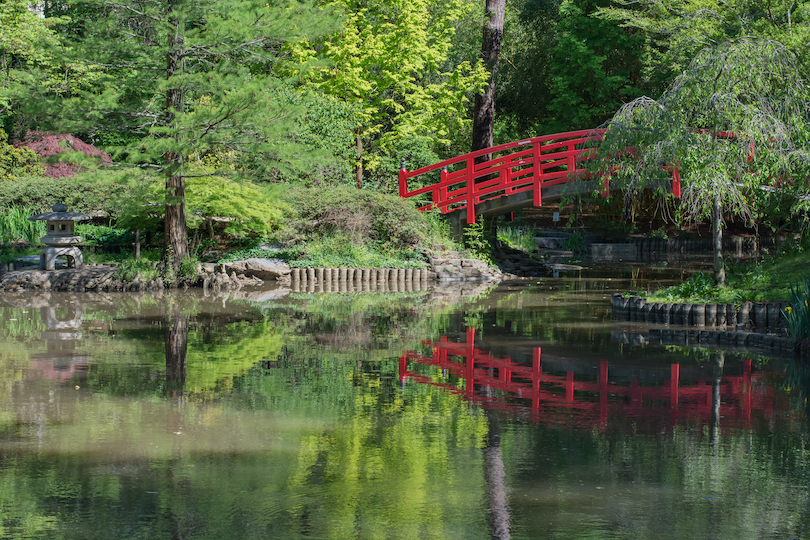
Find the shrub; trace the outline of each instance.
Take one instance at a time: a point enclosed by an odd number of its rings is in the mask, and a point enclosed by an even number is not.
[[[33,213],[42,213],[50,211],[53,204],[63,201],[71,211],[93,214],[100,213],[116,217],[121,205],[120,200],[127,196],[130,191],[124,187],[116,184],[117,179],[122,176],[122,172],[106,171],[98,171],[74,177],[52,178],[37,176],[22,177],[3,183],[3,188],[0,192],[0,208],[15,206],[29,206]]]
[[[99,165],[112,166],[110,156],[92,145],[85,142],[70,134],[56,134],[38,131],[29,131],[21,142],[15,142],[15,147],[24,148],[35,153],[44,161],[45,167],[44,175],[53,178],[71,177],[84,170],[95,168]]]
[[[411,202],[392,195],[385,195],[371,190],[359,190],[353,187],[339,186],[328,190],[291,187],[284,198],[294,211],[286,229],[279,235],[282,241],[297,242],[330,236],[346,239],[356,245],[365,244],[379,251],[409,250],[425,245],[437,231],[437,227],[427,221],[422,213],[415,209]]]
[[[27,148],[18,148],[8,144],[6,132],[0,127],[0,182],[13,179],[21,176],[32,175],[39,175],[44,174],[45,168],[36,153]]]

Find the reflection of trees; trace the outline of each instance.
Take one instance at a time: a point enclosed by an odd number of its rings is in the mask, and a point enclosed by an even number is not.
[[[489,426],[487,445],[484,450],[484,472],[487,483],[489,516],[490,525],[493,539],[510,540],[510,516],[508,508],[508,501],[506,484],[505,480],[506,474],[500,446],[500,420],[495,412],[488,410],[487,415]]]
[[[717,444],[719,440],[720,420],[721,388],[723,368],[725,359],[723,351],[718,353],[713,363],[712,378],[712,402],[710,424],[710,443]]]
[[[174,397],[182,396],[185,389],[187,352],[189,329],[189,316],[182,314],[174,314],[166,324],[165,339],[166,385],[167,395]]]

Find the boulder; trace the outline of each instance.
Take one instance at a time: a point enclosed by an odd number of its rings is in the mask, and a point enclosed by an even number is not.
[[[242,274],[248,277],[255,277],[265,281],[270,280],[278,280],[290,275],[291,269],[289,265],[281,259],[275,258],[250,258],[244,260],[236,261],[225,266],[230,270],[234,271],[238,274]]]

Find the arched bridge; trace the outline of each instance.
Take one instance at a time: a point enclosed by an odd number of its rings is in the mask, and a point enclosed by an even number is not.
[[[594,191],[598,187],[583,163],[590,159],[592,143],[600,141],[604,130],[583,130],[542,136],[513,142],[469,153],[408,172],[404,163],[399,173],[399,196],[406,198],[430,194],[431,201],[419,210],[439,209],[443,214],[453,213],[459,218],[465,217],[467,224],[475,223],[476,215],[498,216],[528,206],[541,206],[544,201],[559,200],[561,196]],[[680,175],[674,167],[671,171],[673,195],[680,197]],[[602,195],[607,196],[609,187],[607,178],[601,178]]]

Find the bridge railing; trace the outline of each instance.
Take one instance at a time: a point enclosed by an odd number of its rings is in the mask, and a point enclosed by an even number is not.
[[[475,223],[475,205],[485,201],[523,192],[533,192],[533,205],[542,206],[542,188],[568,183],[590,176],[590,171],[582,165],[591,158],[591,143],[601,141],[603,129],[575,131],[542,136],[504,144],[455,157],[408,172],[404,163],[399,173],[399,196],[406,198],[429,194],[432,201],[419,210],[437,209],[442,213],[465,210],[467,224]],[[409,190],[409,180],[441,170],[439,182]],[[672,168],[673,187],[677,197],[681,194],[677,168]],[[603,196],[607,196],[608,183],[606,178],[603,184]],[[475,163],[483,156],[491,156],[486,161]]]

